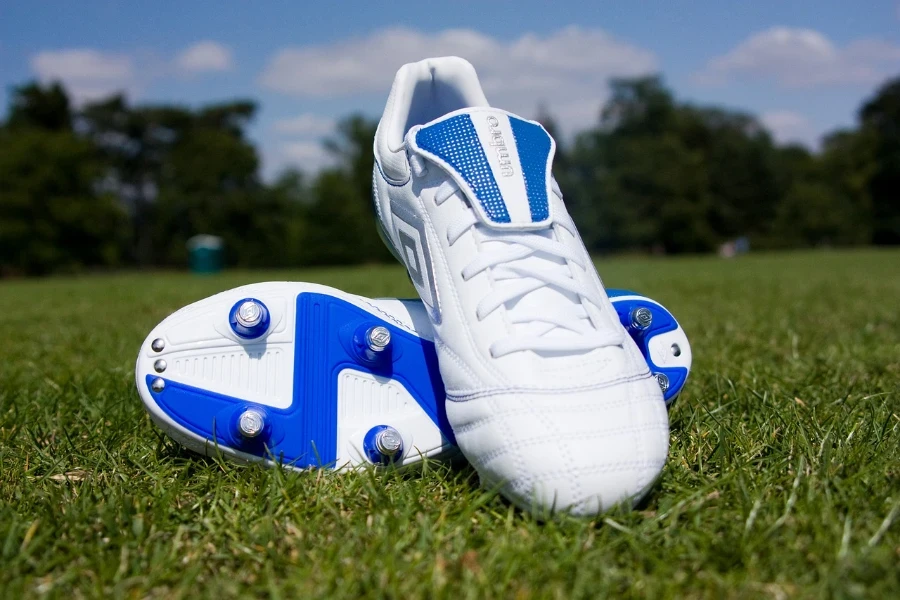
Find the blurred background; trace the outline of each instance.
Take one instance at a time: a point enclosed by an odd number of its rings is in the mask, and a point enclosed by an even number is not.
[[[679,2],[616,3],[507,1],[435,3],[381,2],[212,4],[169,2],[16,3],[0,0],[0,257],[0,277],[111,269],[187,267],[192,256],[196,270],[370,263],[390,260],[375,231],[370,204],[372,137],[394,75],[403,63],[439,55],[461,55],[475,64],[491,103],[545,123],[560,143],[554,169],[587,247],[594,253],[718,253],[724,256],[766,249],[900,244],[900,2],[875,0],[857,5],[837,1]]]

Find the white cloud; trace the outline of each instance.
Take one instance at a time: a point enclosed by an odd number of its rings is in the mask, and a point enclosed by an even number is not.
[[[649,74],[657,69],[657,61],[652,52],[618,39],[599,29],[587,29],[573,26],[542,36],[527,34],[510,41],[500,40],[472,30],[456,29],[427,33],[405,28],[395,28],[378,31],[365,37],[328,44],[286,48],[273,55],[258,81],[266,88],[299,97],[328,98],[378,92],[386,95],[396,71],[402,64],[431,56],[458,55],[470,60],[477,70],[490,102],[523,114],[532,116],[539,104],[544,103],[565,129],[583,127],[588,124],[579,120],[590,114],[592,123],[607,92],[607,82],[610,77]],[[594,109],[585,110],[590,103]]]
[[[784,87],[811,87],[815,86],[876,83],[888,76],[891,69],[900,65],[900,46],[887,42],[871,39],[861,39],[841,48],[820,32],[809,29],[781,27],[774,27],[752,35],[724,55],[712,59],[696,77],[699,82],[713,84],[726,82],[742,77],[774,80]]]
[[[215,41],[201,41],[183,50],[175,59],[176,68],[183,72],[190,73],[227,71],[233,69],[233,60],[231,50]]]
[[[137,87],[134,62],[130,55],[107,53],[91,49],[67,49],[56,51],[43,51],[31,57],[30,64],[33,71],[42,82],[61,81],[77,103],[95,99],[117,92],[134,92]]]
[[[320,141],[301,140],[283,144],[280,149],[280,167],[284,168],[289,166],[312,173],[316,172],[324,168],[334,165],[334,157],[324,149]]]
[[[177,73],[194,73],[206,71],[223,71],[233,68],[231,51],[215,42],[203,41],[188,47],[171,60],[164,60],[154,53],[116,53],[87,48],[76,48],[42,51],[30,57],[30,65],[33,72],[41,82],[61,81],[76,104],[103,98],[115,93],[123,92],[133,99],[141,93],[146,86],[159,79],[171,77]]]
[[[294,117],[276,121],[273,125],[273,130],[281,134],[291,134],[301,136],[323,136],[333,132],[336,124],[334,119],[310,113],[305,113]]]
[[[811,148],[819,147],[819,134],[810,120],[805,116],[796,112],[785,110],[776,110],[763,113],[760,117],[760,121],[780,144],[799,143]]]
[[[324,150],[323,138],[334,132],[336,124],[335,119],[312,113],[304,113],[297,116],[276,121],[271,129],[282,136],[288,136],[292,139],[285,141],[280,141],[268,146],[264,152],[265,163],[264,174],[267,179],[272,179],[285,168],[295,168],[312,174],[335,164],[333,156]]]

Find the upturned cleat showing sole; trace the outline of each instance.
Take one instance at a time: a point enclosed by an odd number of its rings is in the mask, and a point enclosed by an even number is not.
[[[164,320],[147,336],[136,362],[136,382],[141,398],[153,421],[175,440],[202,454],[222,453],[228,457],[250,461],[276,461],[298,469],[313,467],[343,468],[369,464],[407,465],[435,455],[446,457],[455,452],[453,434],[446,421],[443,386],[439,375],[429,321],[420,301],[371,300],[314,284],[277,282],[255,284],[227,291],[187,306]]]
[[[421,301],[363,298],[311,283],[259,283],[224,292],[183,308],[156,326],[143,345],[136,366],[136,386],[152,420],[174,439],[200,454],[221,453],[237,460],[276,462],[299,469],[315,466],[346,468],[365,465],[408,466],[428,457],[439,460],[455,458],[459,454],[444,411],[445,393],[437,372],[432,328]],[[664,336],[662,343],[680,344],[681,377],[672,377],[671,398],[683,387],[690,365],[690,346],[681,329],[663,327],[638,334],[632,333],[654,372],[670,373],[675,364],[661,359],[651,362],[649,353],[656,350],[655,336]],[[265,333],[249,340],[234,329],[232,318],[235,306],[244,305],[249,295],[255,303],[272,308],[270,323]],[[668,311],[655,301],[627,291],[608,290],[623,325],[635,306],[648,307],[658,324],[677,323]]]
[[[609,289],[608,294],[623,326],[637,344],[660,387],[667,405],[671,405],[684,387],[689,374],[692,362],[692,351],[686,335],[674,316],[662,305],[651,299],[627,290],[617,290]]]

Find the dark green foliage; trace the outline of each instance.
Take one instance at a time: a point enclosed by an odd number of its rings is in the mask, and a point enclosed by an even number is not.
[[[852,245],[855,241],[855,219],[850,202],[831,186],[819,181],[798,181],[790,187],[779,205],[773,226],[773,246],[782,240],[796,242],[809,246]]]
[[[58,82],[44,88],[35,83],[31,83],[13,89],[10,104],[9,114],[6,125],[11,129],[21,129],[26,128],[53,131],[70,131],[72,124],[72,116],[68,97],[64,89]]]
[[[62,270],[69,271],[88,266],[116,266],[121,264],[121,255],[127,236],[126,230],[127,222],[124,212],[111,194],[96,192],[95,185],[102,172],[89,143],[67,131],[52,131],[34,128],[0,129],[0,274],[39,274]]]
[[[868,186],[871,199],[873,222],[873,241],[880,244],[900,244],[900,159],[900,77],[884,84],[873,98],[866,102],[859,112],[863,130],[871,140],[873,156],[873,170]]]
[[[169,106],[129,107],[123,97],[116,97],[86,107],[80,114],[80,125],[106,160],[108,185],[131,209],[134,238],[133,258],[138,264],[177,265],[186,263],[185,241],[197,233],[217,234],[225,238],[228,262],[241,265],[278,264],[267,259],[274,247],[261,247],[261,242],[279,233],[277,228],[270,234],[264,231],[267,215],[260,214],[261,222],[255,216],[270,205],[257,177],[258,161],[254,147],[245,140],[243,129],[256,111],[251,102],[236,102],[211,106],[197,111]],[[245,252],[249,235],[262,233],[249,253]],[[273,217],[281,224],[284,216],[277,213]]]
[[[8,120],[0,129],[0,276],[77,270],[89,266],[115,266],[120,264],[127,236],[124,229],[127,223],[125,214],[115,197],[99,188],[98,184],[104,175],[103,163],[99,160],[94,147],[86,140],[74,134],[68,98],[60,85],[56,84],[43,88],[34,83],[13,90]]]
[[[592,250],[625,249],[658,249],[668,253],[712,251],[725,241],[747,235],[757,246],[770,240],[778,205],[787,192],[779,187],[779,175],[794,176],[793,172],[780,173],[779,151],[763,128],[749,115],[713,108],[706,108],[678,103],[657,77],[612,81],[612,97],[602,114],[599,128],[580,135],[559,178],[572,185],[567,195],[580,228],[588,227],[586,242]],[[809,245],[805,240],[790,236],[783,245]]]
[[[334,165],[308,180],[289,172],[268,186],[259,179],[259,159],[244,130],[257,112],[254,102],[234,101],[193,109],[176,106],[133,106],[118,95],[73,111],[62,86],[30,84],[14,89],[7,119],[0,136],[0,274],[23,274],[122,265],[179,267],[187,264],[186,240],[199,232],[223,237],[227,265],[240,267],[319,265],[390,261],[390,256],[376,234],[370,197],[375,122],[357,115],[346,118],[322,148],[336,159]],[[900,78],[887,82],[860,108],[860,128],[827,135],[817,154],[796,146],[779,147],[755,118],[738,111],[680,103],[658,77],[611,81],[611,97],[595,125],[558,147],[554,170],[584,241],[592,252],[636,251],[673,254],[710,252],[737,238],[747,238],[755,249],[900,243]],[[556,131],[552,118],[541,110],[543,122]]]
[[[307,235],[304,244],[304,264],[350,264],[362,262],[382,262],[390,259],[390,254],[378,236],[375,226],[375,213],[371,198],[372,177],[374,162],[372,147],[377,124],[357,115],[340,122],[336,137],[326,141],[325,148],[337,158],[338,167],[326,170],[319,174],[312,188],[313,203],[306,208]]]

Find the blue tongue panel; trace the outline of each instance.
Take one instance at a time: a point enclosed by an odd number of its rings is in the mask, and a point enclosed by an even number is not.
[[[533,222],[543,222],[549,218],[549,189],[550,185],[548,174],[555,148],[551,136],[540,124],[517,118],[511,117],[510,121],[516,145],[518,149],[521,167],[524,178]]]
[[[489,108],[475,108],[451,113],[416,130],[410,137],[410,145],[417,151],[442,167],[455,181],[469,198],[472,205],[483,222],[491,227],[515,229],[535,229],[547,227],[552,222],[549,202],[550,192],[550,171],[556,143],[540,124],[520,118],[501,110]]]

